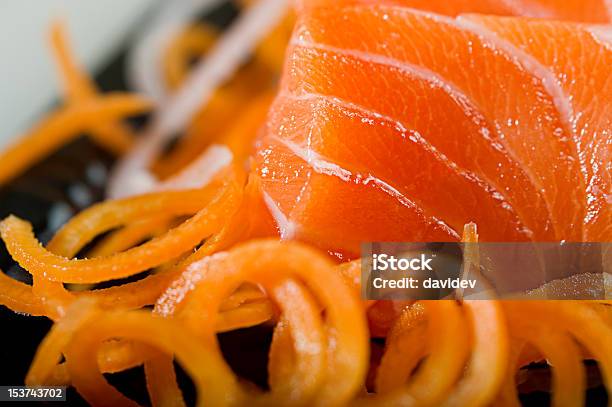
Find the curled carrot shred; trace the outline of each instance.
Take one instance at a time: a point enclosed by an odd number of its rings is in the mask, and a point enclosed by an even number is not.
[[[327,405],[349,400],[350,396],[358,390],[365,376],[367,359],[365,322],[356,297],[335,272],[331,263],[315,251],[294,243],[281,243],[270,240],[262,240],[239,246],[229,252],[211,256],[191,265],[186,273],[179,278],[158,301],[155,311],[161,315],[172,315],[182,321],[201,337],[204,343],[215,343],[213,328],[221,301],[245,281],[262,284],[282,310],[300,294],[301,290],[295,286],[288,297],[283,294],[287,276],[298,279],[312,291],[324,308],[326,316],[324,323],[329,325],[327,343],[334,345],[325,352],[325,343],[293,349],[300,358],[305,358],[308,367],[289,376],[309,380],[322,369],[321,383],[311,385],[318,388],[312,403]],[[155,383],[165,383],[165,386],[155,386],[153,391],[175,393],[177,389],[169,387],[172,370],[171,359],[157,358],[145,364],[148,377],[154,376]],[[285,391],[272,389],[271,393],[259,396],[271,403],[278,403],[286,397]],[[311,350],[318,358],[326,354],[327,363],[315,368],[312,357],[299,354]],[[310,310],[296,313],[295,318],[309,318],[320,313],[313,303]],[[309,332],[320,332],[313,324],[322,323],[316,318],[306,324]],[[223,374],[228,383],[234,381],[233,374]],[[292,334],[303,338],[308,333],[301,330]],[[165,395],[156,395],[153,399],[166,400]],[[205,289],[209,286],[216,286],[215,292]],[[293,387],[296,392],[303,388],[304,382],[298,387]],[[285,314],[284,318],[290,323],[293,318]],[[298,325],[290,324],[291,328],[297,329]],[[295,367],[301,370],[299,362]]]
[[[274,72],[280,72],[284,63],[285,52],[295,24],[296,17],[294,12],[290,11],[283,19],[263,40],[257,48],[255,52],[256,58],[271,70]]]
[[[27,314],[36,316],[45,315],[44,307],[39,297],[33,294],[32,287],[22,282],[16,280],[8,276],[0,270],[0,304],[4,305],[15,312]]]
[[[14,259],[33,274],[42,275],[53,281],[61,281],[67,283],[95,283],[115,279],[124,278],[159,265],[175,258],[196,246],[219,229],[224,219],[230,216],[232,205],[227,205],[227,200],[235,199],[235,193],[227,189],[213,198],[210,204],[179,226],[165,234],[142,245],[104,258],[72,259],[52,253],[41,246],[34,236],[30,224],[12,215],[0,223],[0,233]]]
[[[400,388],[408,381],[413,371],[419,363],[427,354],[427,332],[425,311],[423,303],[418,302],[403,311],[386,337],[385,350],[378,368],[375,383],[377,393],[385,394]]]
[[[35,240],[25,222],[14,219],[17,226],[29,236],[31,243],[37,252],[65,262],[74,256],[82,247],[99,234],[124,224],[133,218],[145,217],[162,212],[166,214],[171,213],[183,215],[195,213],[192,218],[191,233],[197,232],[198,228],[203,228],[204,233],[211,233],[219,229],[224,216],[230,216],[234,209],[239,190],[236,178],[231,176],[223,181],[213,182],[202,190],[158,193],[115,201],[109,201],[90,208],[77,216],[56,234],[49,244],[47,249],[42,248]],[[158,273],[136,282],[91,292],[104,303],[117,307],[136,308],[153,303],[180,267],[172,268],[168,271]],[[34,288],[27,286],[23,289],[34,293],[45,306],[47,315],[54,319],[62,315],[65,307],[74,300],[74,295],[64,288],[65,280],[53,280],[46,272],[46,265],[40,265],[41,274],[31,270],[34,280]],[[181,239],[175,236],[181,233],[178,227],[157,238],[157,249],[162,257],[160,264],[171,259],[163,249],[164,240],[168,240],[180,247]],[[139,251],[147,253],[151,246],[146,243],[133,249],[137,259]],[[216,203],[217,207],[224,209],[212,213],[205,209],[207,203]],[[113,278],[101,270],[100,281],[107,281]],[[6,242],[10,247],[9,241],[16,236],[5,230]],[[150,268],[136,262],[136,270],[142,267]],[[125,252],[109,256],[125,256]],[[97,258],[103,262],[110,257]],[[0,223],[1,230],[8,223]],[[205,235],[194,244],[199,244]]]
[[[166,178],[180,170],[192,161],[212,143],[229,144],[233,152],[250,151],[252,144],[247,141],[255,138],[257,131],[264,121],[274,88],[274,80],[268,71],[257,64],[253,62],[237,73],[234,79],[214,93],[211,99],[197,114],[173,149],[155,162],[153,169],[159,177]],[[245,139],[246,145],[240,145],[233,141]],[[243,132],[237,133],[241,128]]]
[[[179,34],[172,38],[170,43],[166,49],[162,61],[165,80],[168,87],[172,90],[178,88],[188,74],[192,60],[203,55],[213,46],[218,34],[215,29],[208,25],[202,24],[194,24],[182,30]]]
[[[244,162],[251,152],[253,141],[266,116],[268,108],[274,95],[276,77],[281,66],[280,61],[275,69],[270,69],[266,63],[262,62],[257,54],[255,59],[247,64],[226,84],[215,91],[208,103],[201,108],[173,149],[154,163],[153,171],[162,179],[174,174],[194,159],[212,143],[228,144],[238,162]],[[216,31],[202,22],[186,28],[172,39],[164,54],[162,62],[165,80],[170,90],[178,87],[186,78],[194,58],[202,57],[216,41]],[[284,31],[277,34],[275,38],[282,36],[286,44],[289,36],[286,26]],[[284,48],[278,52],[282,59]]]
[[[187,216],[195,214],[209,203],[215,200],[224,187],[217,183],[212,183],[207,188],[200,190],[174,191],[147,194],[115,201],[108,201],[92,206],[74,217],[58,231],[48,245],[48,249],[57,254],[67,257],[72,257],[84,246],[98,235],[129,223],[157,215],[174,216]]]
[[[87,319],[95,317],[98,314],[95,302],[87,299],[82,299],[72,304],[68,310],[67,315],[55,324],[40,345],[25,380],[26,384],[31,385],[40,385],[47,384],[56,366],[61,360],[62,354],[75,332]]]
[[[507,315],[512,336],[534,345],[552,367],[553,384],[552,393],[552,406],[573,405],[582,405],[584,400],[586,387],[586,375],[582,361],[581,350],[569,334],[559,329],[556,323],[551,323],[550,319],[531,318],[527,319],[522,315],[510,309]],[[509,366],[508,376],[514,377],[519,366],[515,364]],[[512,391],[511,396],[514,403],[519,403],[516,391]]]
[[[158,236],[169,229],[173,222],[163,215],[162,216],[135,222],[115,232],[96,245],[88,254],[88,257],[101,257],[106,256],[126,250],[149,238]]]
[[[90,99],[81,103],[63,107],[47,116],[41,123],[32,130],[6,149],[0,155],[0,186],[8,181],[17,176],[27,168],[45,156],[51,153],[64,144],[101,121],[105,121],[145,112],[150,108],[150,103],[141,97],[117,93]]]
[[[416,406],[439,405],[488,405],[494,402],[518,406],[515,377],[518,368],[533,361],[546,360],[551,364],[553,375],[553,405],[579,405],[584,401],[586,381],[582,360],[587,357],[597,360],[603,373],[606,387],[610,388],[612,326],[608,305],[595,302],[554,301],[421,301],[405,306],[387,336],[385,350],[377,371],[375,394],[364,398],[362,391],[367,363],[366,307],[358,301],[353,274],[358,270],[359,262],[334,265],[323,255],[298,243],[280,242],[268,239],[251,241],[224,252],[195,255],[188,256],[164,284],[165,292],[158,296],[154,312],[118,310],[110,304],[104,305],[100,290],[78,293],[39,348],[26,381],[30,384],[71,384],[92,404],[117,403],[134,404],[107,384],[101,373],[121,371],[144,363],[152,405],[184,404],[172,365],[174,354],[196,382],[199,404],[229,405],[233,403],[292,404],[303,402],[320,405],[336,404],[383,405],[408,403]],[[215,333],[261,324],[275,323],[269,362],[270,393],[263,393],[244,386],[224,361],[216,341]],[[181,345],[197,353],[189,356],[207,365],[208,373],[199,371],[202,366],[190,365],[175,347]],[[181,333],[181,341],[148,337],[169,330]],[[27,292],[23,295],[12,295],[13,301],[38,300]],[[67,362],[59,363],[63,354]]]
[[[65,88],[67,104],[78,104],[99,96],[95,84],[79,66],[71,54],[64,25],[57,21],[52,24],[50,32],[50,42]],[[108,119],[93,123],[88,129],[94,141],[115,154],[122,154],[129,150],[133,144],[134,137],[130,129],[115,119]]]
[[[72,379],[72,383],[82,396],[93,405],[137,405],[110,385],[99,371],[96,351],[105,340],[118,337],[138,341],[175,356],[179,362],[191,377],[198,390],[198,405],[228,405],[238,394],[235,390],[237,383],[224,381],[218,373],[225,368],[223,362],[216,352],[189,332],[183,325],[170,319],[158,318],[145,311],[114,311],[101,314],[95,320],[84,324],[73,337],[68,346],[65,356],[68,371]]]

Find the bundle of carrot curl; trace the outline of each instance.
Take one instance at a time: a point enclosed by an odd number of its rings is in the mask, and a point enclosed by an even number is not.
[[[360,300],[360,261],[337,264],[325,254],[303,244],[264,237],[245,240],[251,226],[249,214],[258,182],[243,169],[254,138],[271,101],[290,22],[289,16],[227,84],[217,90],[191,121],[177,146],[168,154],[156,158],[150,169],[158,181],[147,192],[95,204],[68,221],[43,248],[29,223],[11,215],[0,223],[0,233],[12,258],[33,276],[32,286],[0,273],[0,303],[16,312],[51,318],[55,323],[39,347],[25,379],[26,385],[70,385],[92,405],[136,405],[106,381],[104,375],[143,365],[152,406],[185,405],[172,362],[176,360],[190,376],[197,390],[197,405],[361,405],[455,406],[520,405],[516,386],[524,379],[522,368],[534,362],[544,362],[552,368],[552,402],[555,406],[584,404],[587,384],[584,360],[597,360],[606,389],[612,390],[612,309],[607,302],[546,301],[414,301],[399,303]],[[124,93],[102,94],[71,56],[61,24],[54,24],[50,38],[65,87],[65,103],[47,116],[38,126],[0,156],[0,183],[7,183],[32,164],[84,132],[113,154],[122,155],[136,147],[137,137],[122,119],[149,111],[153,105],[146,97]],[[222,356],[216,334],[264,324],[274,327],[268,358],[268,389],[262,390],[239,379]],[[163,73],[168,89],[177,89],[186,79],[192,60],[208,52],[218,34],[213,27],[194,24],[174,37],[163,56]],[[213,144],[226,146],[233,158],[203,180],[197,165]],[[463,241],[478,241],[475,225],[466,225]],[[115,281],[137,275],[144,277],[124,284]],[[382,352],[376,352],[379,342],[372,338],[385,338]],[[96,288],[104,282],[116,282],[108,288]]]

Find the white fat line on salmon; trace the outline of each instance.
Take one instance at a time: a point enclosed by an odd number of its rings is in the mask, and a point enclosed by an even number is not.
[[[416,65],[391,57],[375,53],[362,51],[354,49],[345,49],[322,43],[305,40],[300,36],[296,34],[291,41],[291,45],[308,49],[310,48],[322,51],[352,58],[377,65],[384,66],[397,69],[401,73],[411,76],[429,83],[433,87],[437,88],[443,91],[455,102],[462,108],[468,118],[476,125],[481,128],[480,134],[495,148],[500,151],[505,152],[505,147],[495,139],[491,138],[488,130],[485,125],[488,121],[481,112],[481,107],[476,103],[451,81],[433,71],[421,66]]]
[[[372,122],[378,121],[381,126],[389,125],[401,134],[402,138],[407,138],[419,145],[426,151],[431,154],[445,166],[450,169],[461,177],[476,185],[488,193],[494,200],[498,201],[503,209],[510,212],[515,216],[517,215],[505,196],[497,190],[493,183],[488,179],[481,179],[478,174],[465,169],[459,166],[425,139],[419,132],[406,128],[402,122],[392,117],[380,113],[360,105],[339,98],[311,92],[297,95],[282,91],[279,96],[295,100],[322,100],[327,103],[335,105],[341,109],[346,109],[356,111],[365,116],[373,116]],[[517,225],[529,235],[534,233],[519,220]],[[309,145],[305,150],[308,156],[313,153]],[[336,167],[328,169],[338,172],[340,167],[335,164],[330,164]],[[343,180],[348,181],[351,175],[350,172],[342,177]],[[350,116],[351,113],[343,110],[343,114]],[[305,161],[312,165],[311,161],[306,156]]]
[[[477,36],[484,45],[503,52],[516,64],[520,66],[540,80],[543,86],[551,98],[566,128],[570,130],[570,117],[572,117],[572,109],[569,103],[569,99],[561,87],[555,75],[535,58],[507,41],[497,36],[485,28],[468,20],[464,17],[460,16],[455,19],[449,17],[419,10],[406,8],[401,6],[385,5],[375,9],[376,13],[383,16],[394,13],[400,15],[407,13],[419,15],[439,23],[449,25],[460,30],[469,32]],[[331,50],[335,47],[317,43],[307,40],[304,32],[298,28],[291,40],[292,45],[316,46],[323,45]],[[401,65],[405,63],[392,58],[388,58],[383,55],[355,50],[351,52],[360,53],[374,61],[378,57],[391,60]]]
[[[509,157],[521,170],[534,187],[544,202],[547,210],[549,221],[551,221],[551,207],[542,192],[543,188],[531,173],[523,170],[521,162],[511,148],[491,137],[486,118],[481,114],[479,106],[449,80],[426,68],[412,64],[393,58],[378,54],[351,49],[345,49],[326,44],[304,39],[304,35],[299,35],[299,28],[291,40],[291,45],[302,47],[306,49],[310,48],[371,63],[396,69],[402,73],[422,80],[434,87],[443,91],[456,103],[461,107],[466,117],[470,120],[480,129],[478,133],[487,141],[492,148]],[[278,95],[293,98],[301,98],[284,90]],[[483,181],[495,189],[494,183],[486,176]],[[494,129],[497,134],[504,134],[497,123]],[[358,107],[375,115],[381,114],[364,107]],[[496,190],[497,197],[507,201],[505,196]],[[532,231],[526,228],[525,232],[532,236]],[[335,100],[339,98],[320,95]],[[392,121],[399,122],[398,120],[385,116]],[[459,168],[456,164],[449,159],[447,160]],[[428,143],[432,150],[436,148]],[[466,169],[462,169],[463,173],[468,173]]]
[[[293,46],[309,47],[339,54],[346,55],[372,63],[389,66],[414,74],[425,80],[434,81],[451,96],[462,96],[462,99],[453,99],[458,101],[467,101],[466,106],[473,106],[478,109],[477,105],[451,82],[426,68],[418,66],[384,55],[352,49],[344,49],[329,45],[312,41],[311,37],[298,28],[290,41]],[[569,116],[569,110],[560,108],[557,103],[570,100],[565,95],[554,75],[544,67],[534,58],[517,49],[515,54],[521,53],[528,60],[535,61],[530,66],[539,66],[552,80],[546,81],[525,66],[521,65],[518,59],[515,55],[512,61],[531,73],[542,82],[543,86],[551,97],[557,111],[562,116],[564,110]],[[389,10],[404,13],[408,11],[413,14],[421,15],[437,22],[447,24],[464,31],[470,31],[467,27],[460,25],[458,21],[444,16],[413,9],[408,10],[397,6],[381,6],[381,10]],[[542,197],[549,216],[552,212],[551,202],[544,196],[547,189],[531,171],[526,171],[525,174]],[[513,149],[506,143],[502,141],[501,145],[481,132],[491,143],[493,147],[508,154],[513,161],[520,165],[524,165],[523,161],[519,159]],[[501,48],[500,41],[493,41],[485,42],[482,34],[474,33],[482,42],[490,47],[494,47],[494,42]],[[495,123],[497,134],[504,135],[498,123]],[[507,47],[501,50],[508,54],[513,54],[506,48],[515,47],[508,43]],[[567,115],[563,124],[568,127]],[[560,93],[561,97],[554,97]],[[547,85],[552,88],[547,90]]]
[[[536,18],[559,19],[555,12],[555,11],[547,7],[537,4],[533,4],[533,0],[526,0],[530,2],[526,5],[524,0],[495,0],[507,8],[507,15],[534,17]],[[435,21],[446,23],[453,22],[452,18],[442,14],[438,14],[433,12],[419,9],[414,9],[400,5],[388,4],[390,5],[383,5],[373,11],[376,13],[384,15],[390,12],[400,12],[410,11],[411,13],[421,15],[429,18]],[[456,0],[448,0],[450,3]]]
[[[466,117],[472,121],[480,130],[479,132],[485,140],[489,141],[493,148],[497,149],[498,151],[505,152],[503,145],[496,140],[491,138],[487,124],[487,120],[480,112],[482,109],[476,104],[464,93],[451,82],[438,74],[426,68],[379,54],[352,49],[345,49],[326,44],[305,40],[298,35],[292,39],[291,44],[299,47],[316,49],[322,51],[352,58],[377,65],[393,68],[406,75],[425,81],[431,86],[441,90],[447,94],[464,112]]]
[[[520,16],[526,16],[545,19],[554,19],[558,18],[554,10],[539,4],[535,4],[532,2],[527,2],[519,0],[497,0],[502,5],[506,7],[513,15]]]
[[[488,46],[505,54],[515,63],[540,80],[543,86],[551,98],[567,130],[571,130],[570,119],[573,115],[569,97],[564,92],[557,78],[547,67],[542,64],[534,57],[482,26],[469,20],[469,16],[459,16],[454,19],[449,17],[419,10],[409,9],[390,5],[392,6],[381,6],[378,12],[382,13],[386,10],[398,11],[400,14],[408,12],[411,14],[420,15],[438,23],[449,25],[458,29],[469,32],[475,35],[480,39],[484,46]]]
[[[589,170],[579,141],[580,135],[575,125],[580,115],[575,114],[571,99],[564,91],[559,80],[552,70],[541,63],[537,59],[486,27],[474,21],[468,16],[459,16],[456,20],[458,25],[474,33],[497,49],[501,50],[511,57],[513,61],[523,67],[528,72],[540,80],[544,88],[552,99],[553,103],[559,114],[566,131],[574,136],[569,138],[574,149],[575,155],[578,160],[584,183],[586,199],[583,220],[586,224],[590,216],[589,211],[593,204],[589,202],[593,196],[588,188],[589,184]],[[586,229],[583,229],[582,236],[586,240]]]
[[[293,222],[289,220],[279,207],[276,202],[266,191],[262,192],[263,199],[267,207],[275,221],[279,229],[281,239],[291,239],[295,237],[296,233],[297,225]]]
[[[295,155],[306,162],[318,173],[335,176],[346,182],[351,181],[353,174],[349,171],[330,161],[323,159],[322,156],[317,153],[310,148],[305,148],[297,144],[273,135],[274,139],[290,149]]]
[[[598,44],[600,44],[608,51],[612,51],[612,26],[608,25],[593,25],[585,27],[586,30]]]
[[[573,108],[570,97],[564,91],[557,77],[551,69],[541,63],[534,57],[500,36],[486,27],[473,21],[467,16],[459,16],[454,20],[457,27],[474,34],[482,41],[483,45],[488,46],[496,50],[501,51],[514,63],[525,69],[529,73],[533,76],[539,79],[541,84],[551,98],[556,109],[565,128],[565,130],[575,134],[572,124],[572,118],[574,117]]]
[[[358,173],[354,174],[350,171],[327,159],[316,152],[305,148],[288,140],[272,135],[272,139],[283,145],[293,152],[296,156],[308,163],[315,172],[322,174],[336,177],[346,182],[350,182],[358,184],[367,185],[371,184],[383,192],[397,200],[404,206],[412,209],[424,218],[431,224],[435,224],[444,230],[450,235],[458,239],[460,238],[458,233],[442,220],[430,214],[426,214],[422,208],[399,191],[389,184],[371,174],[364,175]],[[293,222],[287,221],[285,216],[284,221],[291,224]]]
[[[342,113],[348,117],[352,117],[355,114],[349,111],[356,111],[364,116],[371,116],[370,121],[371,125],[377,121],[382,126],[388,125],[396,130],[400,134],[402,138],[406,138],[419,145],[426,151],[430,153],[437,159],[447,167],[451,169],[462,177],[478,184],[485,190],[493,195],[495,199],[506,202],[505,198],[498,192],[490,181],[480,179],[478,175],[473,172],[463,168],[450,159],[433,145],[417,131],[407,128],[402,122],[395,118],[383,114],[358,104],[353,103],[337,97],[312,92],[304,93],[298,95],[282,91],[278,96],[296,100],[321,100],[337,107],[342,110]],[[306,150],[310,153],[310,147]]]

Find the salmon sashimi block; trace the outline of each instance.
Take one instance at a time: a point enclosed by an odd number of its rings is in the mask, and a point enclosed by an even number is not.
[[[604,241],[612,236],[612,207],[609,202],[612,197],[611,166],[612,154],[612,44],[606,42],[605,34],[598,33],[605,27],[591,27],[563,24],[557,22],[525,19],[503,18],[494,18],[477,15],[471,15],[460,18],[483,27],[530,54],[552,71],[563,89],[571,113],[570,120],[572,137],[576,140],[581,168],[585,180],[587,196],[587,212],[584,220],[586,241]]]
[[[382,240],[425,241],[456,241],[465,223],[477,222],[482,241],[520,241],[583,240],[588,229],[583,227],[590,207],[589,180],[584,168],[606,165],[602,157],[580,161],[586,153],[577,136],[575,107],[570,103],[570,94],[549,62],[471,20],[453,19],[394,6],[352,7],[342,8],[315,8],[302,13],[290,46],[280,90],[256,147],[255,174],[261,178],[262,195],[284,238],[296,238],[348,256],[357,255],[360,242]],[[610,114],[591,107],[597,117],[586,119],[605,123]],[[609,146],[609,131],[599,131],[587,138],[607,139],[602,145]],[[602,56],[604,45],[582,51]],[[568,30],[582,29],[572,24],[555,23]],[[579,72],[566,71],[568,84]]]
[[[339,7],[349,5],[384,5],[408,7],[437,13],[450,16],[456,16],[463,13],[474,13],[505,16],[525,16],[548,19],[595,23],[608,23],[612,21],[612,4],[606,0],[332,0],[300,0],[296,3],[300,9],[315,7]]]

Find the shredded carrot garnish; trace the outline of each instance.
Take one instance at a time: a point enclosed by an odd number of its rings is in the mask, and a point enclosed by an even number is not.
[[[207,25],[201,24],[197,24],[188,27],[173,38],[166,50],[163,59],[164,76],[167,86],[172,90],[176,89],[183,82],[191,67],[191,62],[205,54],[213,45],[217,37],[217,33],[215,29]]]
[[[262,284],[283,310],[291,313],[284,318],[293,318],[292,310],[298,305],[291,307],[286,302],[293,302],[300,296],[298,287],[293,288],[290,295],[286,295],[284,277],[293,276],[303,281],[313,292],[326,309],[325,324],[329,324],[328,335],[334,336],[325,341],[333,345],[326,353],[322,344],[294,348],[298,353],[305,352],[304,368],[301,363],[296,363],[296,369],[304,369],[294,373],[304,380],[304,375],[322,374],[315,397],[324,404],[346,400],[349,395],[358,390],[360,381],[365,372],[366,355],[365,342],[365,322],[359,311],[357,299],[348,287],[344,286],[340,276],[336,275],[330,262],[316,252],[296,244],[285,244],[272,241],[262,241],[246,244],[222,255],[210,257],[193,264],[168,290],[159,300],[155,309],[160,315],[174,315],[196,331],[205,343],[214,342],[210,325],[216,321],[216,315],[221,300],[226,297],[245,281]],[[171,374],[171,360],[158,358],[147,365],[147,376]],[[262,395],[270,403],[277,405],[286,392],[273,389],[269,395]],[[309,311],[295,312],[295,318],[301,319],[320,314],[313,303]],[[300,338],[308,332],[319,332],[312,325],[318,318],[307,324],[309,329],[305,332],[300,329]],[[324,365],[319,360],[316,368],[311,363],[324,355],[329,358]],[[308,351],[312,346],[323,347],[314,354]],[[214,293],[205,288],[212,285],[218,288]],[[157,392],[165,392],[166,388],[155,387]],[[225,380],[229,382],[233,381],[231,374]],[[155,382],[167,382],[158,377]],[[291,325],[294,330],[299,326]],[[214,270],[226,270],[221,273]]]
[[[193,160],[212,143],[227,144],[239,160],[244,160],[252,148],[252,142],[264,120],[275,89],[275,77],[281,64],[275,69],[271,69],[257,58],[247,64],[224,86],[216,90],[210,101],[200,110],[174,148],[165,156],[160,158],[153,166],[153,170],[160,178],[165,178],[175,173]],[[170,89],[176,88],[185,80],[193,59],[202,57],[215,41],[215,31],[206,25],[196,24],[184,30],[171,41],[164,55],[163,62],[165,80]],[[289,35],[285,33],[284,42],[288,41]],[[275,39],[282,34],[277,33]]]
[[[34,274],[45,275],[49,280],[73,283],[94,283],[126,277],[159,265],[175,258],[199,244],[204,239],[213,234],[225,217],[229,217],[227,199],[232,199],[231,194],[227,197],[222,195],[214,199],[211,204],[173,230],[140,246],[108,257],[87,259],[69,259],[46,250],[36,240],[28,223],[13,216],[6,219],[0,224],[0,231],[10,253],[23,266]]]
[[[22,282],[16,280],[8,276],[0,270],[0,304],[4,305],[10,309],[16,312],[32,315],[45,315],[44,307],[39,297],[33,294],[32,287]]]
[[[163,216],[135,222],[111,234],[99,243],[88,253],[88,257],[103,257],[126,250],[150,238],[158,236],[169,229],[172,222],[165,213]]]
[[[256,58],[274,72],[280,72],[283,66],[285,54],[285,51],[292,34],[296,18],[293,12],[289,12],[285,17],[280,24],[275,27],[261,43],[256,50]]]
[[[265,102],[274,88],[274,81],[269,71],[253,61],[242,70],[226,85],[215,92],[209,103],[203,106],[172,150],[154,164],[153,169],[158,176],[165,178],[175,173],[192,161],[212,143],[224,144],[229,141],[239,139],[244,140],[248,143],[242,146],[232,145],[232,150],[237,149],[251,151],[253,145],[247,141],[254,139],[259,128],[263,124],[267,111],[262,112],[262,106],[270,102]],[[246,131],[237,137],[233,129],[240,126]]]
[[[150,103],[141,97],[125,94],[111,94],[107,96],[96,97],[82,103],[65,106],[47,116],[39,125],[6,149],[0,155],[0,185],[4,184],[44,157],[87,130],[99,122],[145,112],[150,108]]]
[[[55,22],[51,27],[51,31],[50,35],[51,45],[60,73],[64,82],[67,104],[78,104],[99,96],[96,86],[83,69],[80,68],[71,54],[64,25],[59,22]],[[110,120],[102,120],[93,124],[89,129],[93,139],[103,147],[116,154],[122,154],[129,150],[133,145],[134,137],[131,131],[127,126],[123,125],[116,119]]]

